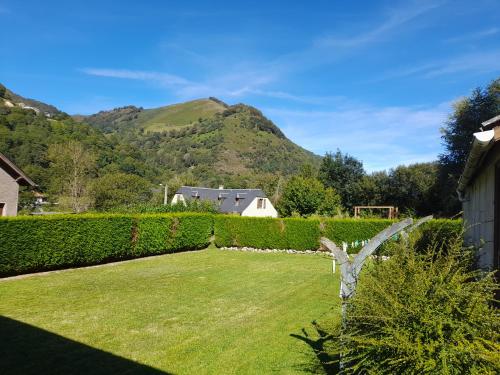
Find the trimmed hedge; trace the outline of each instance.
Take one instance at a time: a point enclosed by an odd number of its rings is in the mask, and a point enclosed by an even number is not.
[[[214,219],[215,244],[219,247],[232,247],[275,248],[279,249],[312,250],[319,248],[319,237],[324,236],[330,239],[340,246],[344,241],[349,244],[348,253],[357,253],[361,247],[361,241],[370,239],[396,221],[384,219],[327,219],[321,220],[321,227],[318,220],[293,218],[283,219],[245,217],[222,215],[216,215]],[[462,224],[461,220],[447,220],[441,219],[428,222],[421,226],[423,234],[419,242],[421,247],[437,238],[442,243],[447,243],[461,232]],[[350,244],[359,240],[359,246],[353,248]]]
[[[340,247],[343,241],[349,244],[356,241],[369,240],[381,231],[393,224],[396,220],[380,219],[327,219],[322,221],[323,231],[323,235],[333,241]],[[353,250],[356,252],[357,249],[352,249],[350,246],[348,250]]]
[[[208,246],[212,234],[213,224],[213,216],[206,214],[182,214],[166,215],[157,214],[153,215],[142,215],[138,217],[137,228],[137,239],[135,240],[134,255],[141,256],[139,255],[157,254],[185,250],[193,250],[203,248]]]
[[[216,215],[214,219],[215,244],[219,247],[232,247],[230,246],[275,249],[313,250],[319,248],[320,229],[318,220],[293,218],[278,219]]]
[[[210,241],[213,225],[212,215],[202,214],[153,215],[131,215],[95,214],[93,215],[59,215],[40,217],[20,217],[0,219],[0,275],[3,276],[56,269],[75,266],[83,266],[146,255],[200,248],[207,246]]]
[[[454,241],[456,241],[463,233],[463,220],[440,219],[436,219],[425,223],[421,227],[422,236],[418,240],[415,246],[418,251],[424,252],[431,246],[437,249],[447,250],[449,246],[452,246]]]
[[[214,215],[202,213],[180,213],[176,214],[143,214],[133,215],[111,214],[61,215],[38,217],[0,218],[0,276],[96,264],[117,260],[149,255],[204,248],[210,243],[211,235],[215,233],[215,244],[219,247],[227,246],[305,250],[318,250],[320,237],[325,236],[338,244],[370,239],[395,221],[390,220],[372,219],[326,219],[321,221],[314,219],[288,218],[282,219],[245,217],[226,215]],[[418,243],[420,249],[437,240],[445,246],[462,232],[462,222],[458,220],[434,220],[421,226],[423,234]],[[359,251],[350,247],[351,252]]]

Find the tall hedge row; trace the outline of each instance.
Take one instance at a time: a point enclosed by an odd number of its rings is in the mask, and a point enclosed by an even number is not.
[[[349,243],[349,253],[360,251],[361,241],[370,239],[384,229],[393,224],[396,220],[378,219],[325,219],[320,222],[315,219],[302,219],[298,218],[284,219],[259,218],[215,215],[214,220],[215,243],[218,247],[227,246],[287,249],[305,250],[309,249],[313,250],[319,248],[319,240],[321,236],[327,237],[339,245],[343,242]],[[425,241],[434,241],[435,236],[439,241],[446,242],[460,233],[463,223],[459,220],[433,220],[422,226],[423,235],[421,240],[423,247]],[[359,246],[351,247],[352,243],[358,241]]]
[[[215,234],[215,244],[220,247],[228,246],[306,250],[314,250],[319,248],[319,240],[322,235],[339,244],[369,239],[394,222],[390,220],[333,219],[324,220],[292,218],[279,219],[246,217],[197,213],[179,213],[177,214],[148,214],[126,215],[121,214],[63,215],[40,217],[0,218],[0,276],[95,264],[116,260],[163,253],[204,248],[210,243],[211,235]],[[425,247],[427,241],[432,241],[436,238],[444,243],[458,235],[462,229],[462,222],[458,220],[434,220],[422,226],[423,234],[420,247]]]
[[[319,246],[320,230],[319,221],[294,218],[280,219],[231,216],[221,215],[216,215],[214,220],[215,245],[219,247],[228,247],[232,246],[243,247],[305,250],[310,249],[317,249]]]
[[[394,223],[394,220],[382,219],[327,219],[322,221],[323,235],[331,240],[340,246],[344,241],[350,245],[354,242],[358,241],[369,240],[381,231]],[[360,243],[358,247],[362,247]],[[350,246],[349,250],[353,250]]]
[[[463,234],[463,220],[458,220],[436,219],[437,220],[432,220],[423,224],[421,228],[422,235],[416,244],[416,249],[423,252],[430,246],[447,250],[448,247],[453,245],[453,242]]]
[[[4,218],[0,219],[0,275],[4,276],[23,273],[57,269],[67,267],[89,265],[146,255],[206,247],[210,241],[213,225],[211,215],[201,214],[157,215],[134,216],[130,215],[107,215],[63,215],[40,217],[26,217]]]

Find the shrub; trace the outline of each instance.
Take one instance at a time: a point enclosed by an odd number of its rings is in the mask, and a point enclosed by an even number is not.
[[[171,216],[159,215],[145,215],[135,219],[135,233],[133,234],[134,250],[134,254],[138,256],[150,254],[159,254],[167,250],[167,239],[170,234],[173,220]]]
[[[106,261],[131,257],[131,231],[133,223],[132,217],[128,216],[108,215],[55,215],[43,217],[19,217],[0,220],[0,232],[2,236],[0,243],[0,274],[4,275],[47,270],[71,266],[96,264]]]
[[[437,219],[422,224],[421,229],[421,235],[416,243],[416,249],[421,252],[425,252],[428,247],[432,245],[438,248],[446,250],[448,247],[453,245],[457,237],[463,234],[463,220]]]
[[[185,250],[193,250],[206,247],[209,243],[213,227],[213,220],[211,215],[205,214],[190,214],[160,215],[142,215],[137,217],[137,236],[134,248],[134,254],[138,255],[151,254],[155,254]]]
[[[212,214],[218,213],[218,208],[213,202],[205,201],[188,200],[184,203],[169,204],[165,205],[163,204],[145,203],[117,206],[109,209],[107,212],[120,213],[141,213],[145,214],[168,213],[191,212],[214,213]]]
[[[491,306],[496,285],[491,274],[482,274],[477,271],[470,271],[474,255],[461,249],[461,238],[457,237],[451,244],[446,252],[440,250],[440,244],[433,242],[422,255],[415,247],[415,240],[406,245],[402,244],[389,260],[375,263],[363,271],[359,280],[355,296],[347,303],[343,334],[335,338],[338,344],[337,351],[343,355],[344,373],[411,374],[495,374],[500,367],[500,318],[495,308]]]
[[[192,250],[204,248],[209,245],[213,230],[213,216],[206,214],[189,214],[178,214],[172,215],[172,225],[170,235],[167,242],[169,251],[175,250],[177,251],[186,250]]]
[[[349,244],[353,242],[371,239],[374,236],[395,222],[394,220],[380,219],[326,219],[322,221],[323,235],[333,241],[340,247],[343,241]],[[350,252],[357,252],[361,246],[361,243],[358,249],[349,247]]]
[[[2,236],[0,243],[0,276],[55,269],[73,266],[83,266],[146,255],[203,248],[209,244],[213,226],[212,216],[207,214],[189,214],[158,215],[121,215],[113,214],[59,215],[39,217],[0,218],[0,232]]]
[[[308,219],[291,218],[285,219],[261,218],[218,215],[214,217],[214,224],[215,242],[218,247],[227,246],[250,247],[259,248],[294,249],[298,250],[317,249],[319,246],[320,233],[319,228],[319,221]]]

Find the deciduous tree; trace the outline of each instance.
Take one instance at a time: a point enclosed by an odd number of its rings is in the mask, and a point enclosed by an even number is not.
[[[76,141],[71,141],[66,143],[53,145],[49,148],[48,155],[50,162],[51,174],[53,178],[52,189],[61,196],[60,203],[68,204],[73,211],[77,213],[87,210],[92,204],[92,198],[89,194],[88,187],[91,175],[94,173],[96,166],[96,160],[94,154],[85,149],[81,143]]]

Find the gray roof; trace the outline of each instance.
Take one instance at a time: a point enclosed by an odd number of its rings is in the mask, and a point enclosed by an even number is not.
[[[486,121],[482,122],[481,130],[489,130],[494,128],[495,127],[500,125],[500,115],[498,115]]]
[[[266,198],[265,193],[260,189],[217,189],[198,187],[183,186],[177,190],[176,194],[182,194],[185,200],[199,199],[201,201],[211,201],[218,205],[220,212],[227,213],[242,213],[250,204],[254,198]]]

